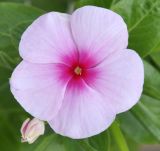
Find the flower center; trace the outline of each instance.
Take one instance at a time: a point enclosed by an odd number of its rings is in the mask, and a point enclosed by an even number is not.
[[[80,76],[82,73],[82,67],[81,69],[78,65],[74,70],[74,72],[75,74]]]

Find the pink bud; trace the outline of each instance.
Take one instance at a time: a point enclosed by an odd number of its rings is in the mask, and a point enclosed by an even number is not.
[[[35,118],[31,120],[29,118],[27,119],[23,122],[22,128],[21,126],[21,131],[22,137],[21,142],[28,142],[30,144],[34,142],[39,136],[44,134],[45,128],[44,122],[40,120]]]

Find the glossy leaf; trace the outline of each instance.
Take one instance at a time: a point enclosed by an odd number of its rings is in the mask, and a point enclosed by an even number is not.
[[[0,18],[1,22],[0,23],[0,32],[3,33],[9,33],[10,29],[12,28],[16,25],[22,22],[27,21],[32,21],[42,14],[45,13],[41,10],[33,7],[26,6],[21,4],[9,3],[0,3],[0,15],[1,13]]]
[[[135,50],[143,57],[144,57],[149,54],[156,49],[157,50],[160,45],[159,46],[160,40],[160,14],[160,1],[158,0],[122,0],[112,7],[112,11],[113,10],[121,15],[124,19],[128,26],[129,34],[129,45],[128,47]]]
[[[154,53],[152,53],[150,56],[151,56],[151,58],[157,67],[160,69],[160,51],[159,52],[154,52]],[[159,49],[160,50],[160,49]]]
[[[144,61],[145,77],[144,87],[144,91],[143,93],[147,95],[160,100],[160,92],[159,94],[160,86],[160,72],[154,67],[150,64],[148,62]]]

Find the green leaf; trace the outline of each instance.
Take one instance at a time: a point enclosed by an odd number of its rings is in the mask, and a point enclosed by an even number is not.
[[[144,91],[143,93],[154,98],[159,99],[160,99],[160,92],[159,94],[160,86],[160,72],[155,68],[151,65],[145,61],[144,62],[145,76],[144,87]]]
[[[160,116],[160,109],[159,111],[160,105],[160,100],[154,99],[151,97],[149,97],[145,95],[143,95],[141,99],[141,103],[140,101],[131,111],[141,122],[155,138],[159,143],[160,141],[160,124],[159,120]]]
[[[79,2],[78,0],[77,7],[82,7],[88,5],[101,6],[101,7],[106,5],[104,5],[104,1],[103,0],[80,0]]]
[[[125,139],[126,139],[129,150],[130,151],[139,151],[140,149],[141,144],[136,142],[131,138],[128,138],[125,134]]]
[[[9,34],[10,29],[14,27],[16,25],[22,22],[28,21],[32,21],[36,19],[36,18],[44,13],[45,12],[41,10],[30,6],[26,6],[21,4],[11,3],[0,3],[0,15],[1,13],[0,18],[1,22],[0,23],[0,32],[5,34]]]
[[[160,71],[160,52],[155,52],[150,55],[151,58],[158,68]]]
[[[31,0],[31,4],[36,7],[40,8],[47,11],[59,11],[63,12],[67,10],[68,4],[67,0]]]
[[[23,33],[29,25],[30,25],[32,21],[24,21],[26,22],[22,22],[18,24],[12,28],[10,30],[11,37],[12,43],[15,47],[17,50],[18,48],[21,37]]]
[[[80,7],[88,5],[100,6],[101,7],[109,8],[113,5],[118,1],[120,0],[79,0],[76,5],[76,7]]]
[[[130,111],[123,113],[118,115],[118,118],[120,125],[121,128],[128,137],[138,143],[150,144],[154,143],[158,142],[157,141],[144,125],[139,120],[138,118],[133,115]]]
[[[0,0],[0,2],[10,2],[14,3],[13,2],[17,3],[21,3],[27,5],[37,7],[43,10],[48,11],[59,11],[63,12],[66,11],[69,4],[69,1],[65,0],[58,0],[60,1],[54,0],[44,0],[46,1],[42,0]]]
[[[160,116],[160,109],[159,111],[160,105],[160,101],[156,99],[153,99],[153,98],[146,95],[143,95],[140,102],[130,111],[126,113],[124,113],[119,116],[119,121],[120,119],[122,129],[126,132],[128,136],[129,136],[137,142],[140,143],[152,144],[153,143],[160,142],[160,124],[159,120]]]
[[[124,19],[128,26],[129,34],[129,45],[128,47],[135,50],[143,57],[158,49],[157,46],[160,48],[160,22],[160,1],[158,0],[121,0],[112,7],[112,10],[120,14]]]

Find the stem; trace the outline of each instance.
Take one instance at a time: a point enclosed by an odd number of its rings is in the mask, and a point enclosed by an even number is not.
[[[112,133],[116,143],[117,143],[118,147],[119,147],[120,151],[129,151],[127,144],[123,135],[120,128],[118,123],[115,121],[110,128],[111,132]]]

